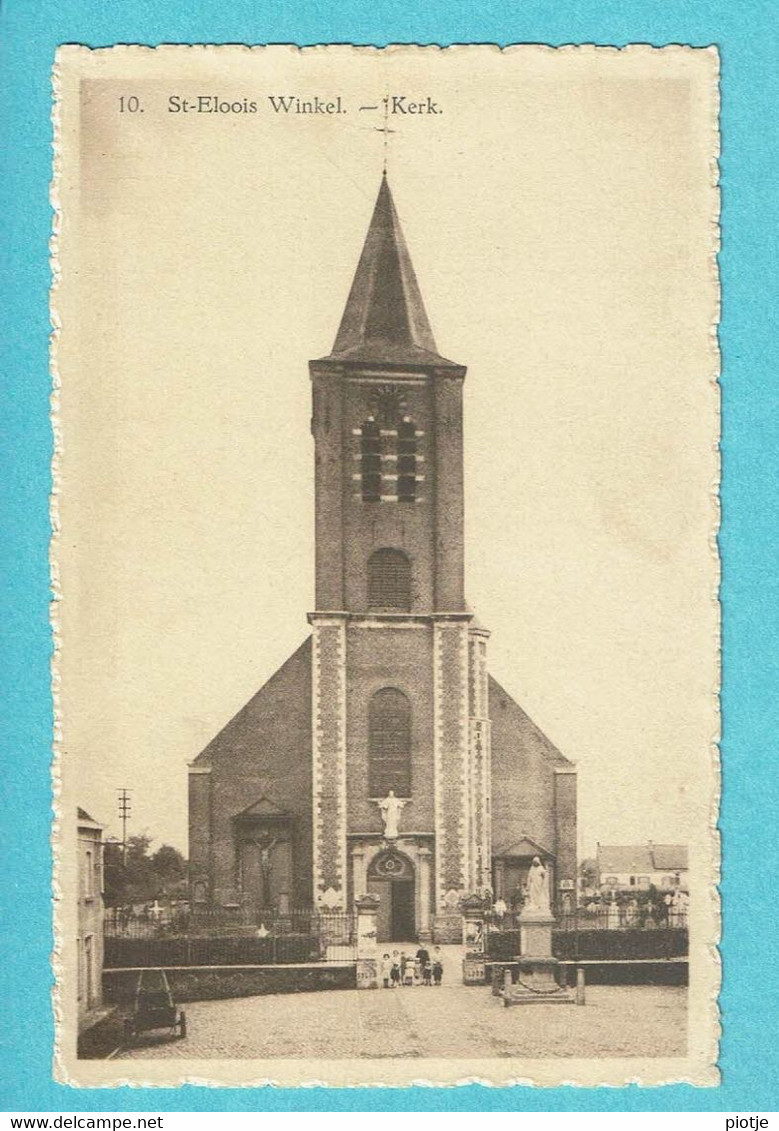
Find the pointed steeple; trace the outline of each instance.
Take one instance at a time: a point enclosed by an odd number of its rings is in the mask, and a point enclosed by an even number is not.
[[[334,361],[424,365],[454,365],[438,354],[419,288],[385,173],[383,177],[371,221],[330,359]]]

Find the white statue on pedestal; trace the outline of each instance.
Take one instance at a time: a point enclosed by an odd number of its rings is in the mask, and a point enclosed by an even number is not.
[[[395,797],[394,790],[390,789],[387,796],[383,800],[378,803],[384,824],[384,836],[388,839],[395,839],[399,836],[398,826],[401,813],[407,802]]]
[[[548,873],[538,856],[535,856],[528,874],[527,883],[527,899],[523,910],[538,913],[551,914],[550,906],[549,883]]]

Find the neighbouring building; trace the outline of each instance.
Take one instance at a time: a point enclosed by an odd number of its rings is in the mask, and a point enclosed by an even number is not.
[[[598,844],[597,855],[598,880],[601,891],[618,892],[648,890],[651,886],[660,891],[688,890],[688,846],[679,845],[655,844],[649,841],[646,845],[632,846],[612,846]]]
[[[488,633],[465,602],[463,562],[463,383],[467,369],[438,353],[387,181],[384,177],[332,352],[310,364],[315,452],[316,590],[309,637],[196,758],[190,768],[190,894],[195,907],[316,905],[346,909],[366,891],[379,895],[378,939],[460,938],[459,904],[466,895],[490,890],[510,898],[538,854],[550,869],[554,893],[574,891],[577,871],[576,770],[487,670]],[[403,803],[396,829],[385,828],[381,803],[392,796]]]
[[[77,820],[78,939],[77,987],[79,1031],[89,1025],[102,1005],[103,937],[103,908],[102,827],[84,810],[78,807]]]

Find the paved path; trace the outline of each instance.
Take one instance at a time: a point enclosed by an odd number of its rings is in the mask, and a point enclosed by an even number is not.
[[[459,948],[446,948],[444,984],[440,987],[410,987],[372,991],[329,991],[187,1003],[188,1038],[172,1041],[150,1037],[144,1044],[118,1054],[125,1059],[178,1058],[362,1058],[625,1057],[685,1056],[687,990],[675,987],[627,986],[589,986],[586,1006],[540,1005],[507,1008],[484,987],[464,987],[460,981]]]

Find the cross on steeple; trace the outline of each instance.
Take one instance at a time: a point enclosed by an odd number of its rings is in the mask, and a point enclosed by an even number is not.
[[[384,108],[384,124],[380,127],[373,127],[375,131],[383,134],[383,174],[386,178],[388,166],[388,151],[389,135],[398,132],[388,126],[389,98],[385,97],[383,100]]]

